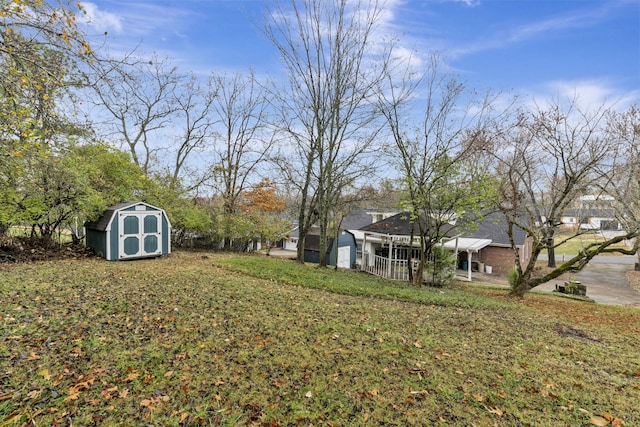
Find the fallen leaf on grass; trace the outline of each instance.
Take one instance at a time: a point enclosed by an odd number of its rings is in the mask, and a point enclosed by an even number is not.
[[[79,396],[79,392],[70,392],[68,396],[63,400],[66,402],[68,402],[73,400],[77,400]]]
[[[138,372],[134,371],[128,374],[126,378],[121,381],[125,383],[127,382],[130,382],[134,380],[139,377],[140,374]]]
[[[592,425],[601,426],[607,426],[609,423],[610,422],[606,419],[602,417],[598,416],[594,416],[590,418],[590,422]]]
[[[493,408],[490,409],[488,407],[487,410],[491,413],[498,415],[500,417],[502,417],[504,414],[504,412],[497,407],[495,407]]]
[[[602,418],[603,418],[610,422],[613,427],[621,427],[625,426],[625,424],[623,420],[612,415],[613,414],[608,413],[604,413],[603,415],[602,413]]]
[[[366,391],[364,394],[369,397],[377,396],[379,392],[378,391],[377,389],[371,389],[373,390]]]
[[[42,392],[42,390],[40,389],[36,390],[33,390],[28,393],[27,392],[27,396],[33,399],[33,398],[37,398]]]

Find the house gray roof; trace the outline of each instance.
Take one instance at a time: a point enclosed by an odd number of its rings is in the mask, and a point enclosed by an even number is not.
[[[340,226],[342,229],[349,230],[359,230],[368,225],[373,224],[373,215],[378,214],[387,215],[391,213],[395,214],[399,210],[379,209],[373,209],[359,208],[352,211],[347,215],[343,219]]]
[[[409,212],[404,211],[386,219],[373,223],[360,228],[361,231],[367,231],[392,235],[402,235],[407,236],[411,235],[412,229],[415,233],[415,224],[409,220],[410,216]]]
[[[508,234],[508,226],[505,217],[499,212],[487,212],[483,214],[483,219],[477,223],[477,229],[464,232],[464,236],[482,239],[491,239],[494,246],[510,246],[510,242]],[[514,238],[516,245],[523,245],[527,236],[526,232],[519,227],[515,226],[513,230]]]
[[[460,234],[465,237],[480,239],[488,239],[492,240],[492,245],[499,246],[510,246],[507,223],[505,218],[500,212],[485,212],[481,220],[476,222],[476,227],[465,227],[464,223],[456,225],[445,234],[451,237]],[[403,212],[394,216],[361,228],[361,230],[392,235],[410,236],[412,228],[415,234],[418,232],[414,223],[410,221],[408,212]],[[514,239],[517,245],[522,245],[526,238],[526,232],[518,227],[514,227]]]

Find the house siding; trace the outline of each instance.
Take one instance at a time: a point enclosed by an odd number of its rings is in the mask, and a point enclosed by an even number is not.
[[[507,274],[515,266],[515,257],[511,248],[489,246],[482,249],[481,254],[481,259],[485,260],[486,264],[492,267],[494,274],[502,275]]]

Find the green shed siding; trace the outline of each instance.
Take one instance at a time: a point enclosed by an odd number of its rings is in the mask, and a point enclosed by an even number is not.
[[[162,216],[162,235],[167,237],[162,237],[162,253],[167,254],[171,252],[171,234],[170,225],[166,214]]]
[[[86,235],[86,245],[92,249],[98,256],[106,257],[107,253],[107,248],[106,233],[95,230],[87,230]]]

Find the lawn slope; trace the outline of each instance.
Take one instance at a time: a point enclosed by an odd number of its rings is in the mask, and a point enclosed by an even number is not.
[[[640,335],[640,312],[537,295],[516,301],[500,290],[458,285],[447,289],[414,289],[407,285],[382,281],[363,274],[336,272],[263,257],[241,257],[179,252],[160,259],[120,262],[91,259],[0,265],[0,425],[262,425],[266,426],[419,425],[596,425],[640,425],[640,357],[636,341]]]

